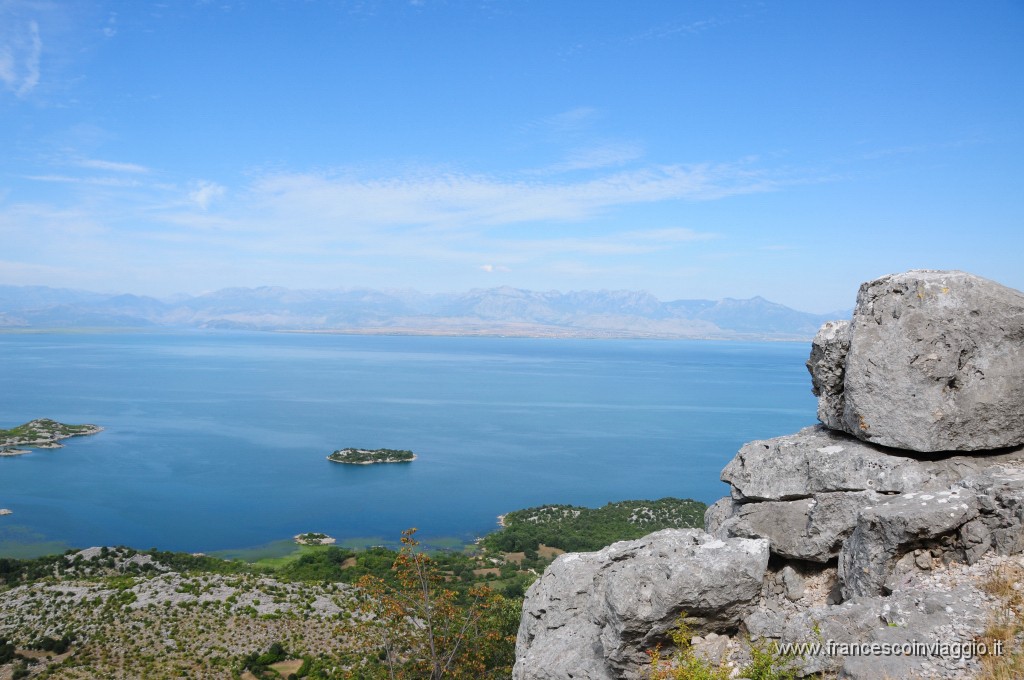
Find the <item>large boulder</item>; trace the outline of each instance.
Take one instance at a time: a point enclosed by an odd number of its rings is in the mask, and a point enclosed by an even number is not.
[[[926,548],[946,561],[975,563],[986,554],[1012,555],[1024,552],[1024,467],[1017,465],[994,465],[979,474],[970,476],[947,491],[910,493],[894,496],[877,505],[866,507],[859,513],[856,527],[841,549],[838,564],[842,593],[845,598],[890,592],[907,574],[915,569],[915,548]]]
[[[559,557],[527,591],[516,647],[515,680],[641,678],[647,658],[645,651],[666,640],[683,611],[696,631],[700,633],[734,631],[759,596],[769,557],[768,541],[741,539],[719,540],[699,530],[666,529],[637,540],[616,543],[598,552],[565,554]]]
[[[775,640],[779,643],[814,646],[816,653],[809,650],[798,662],[801,676],[816,673],[853,680],[875,680],[879,678],[956,678],[973,677],[979,665],[976,659],[934,649],[940,645],[969,648],[982,634],[990,619],[989,597],[979,587],[991,567],[975,569],[961,565],[951,565],[949,569],[921,572],[888,595],[859,597],[837,606],[819,604],[804,608],[781,602],[777,613],[764,606],[747,617],[744,622],[748,633],[754,638]],[[887,648],[896,652],[887,654],[882,651]]]
[[[763,538],[769,541],[773,556],[826,565],[839,557],[845,596],[882,592],[901,558],[918,548],[945,543],[954,558],[972,562],[991,550],[1006,555],[1024,550],[1024,447],[988,455],[966,455],[914,457],[904,452],[880,447],[819,425],[806,428],[795,434],[747,443],[725,467],[720,478],[730,485],[731,495],[713,504],[705,514],[705,531],[720,538]],[[950,489],[959,489],[953,503]]]
[[[899,558],[909,555],[917,548],[926,548],[931,546],[954,547],[954,540],[941,541],[944,536],[955,539],[960,528],[979,515],[980,508],[978,495],[966,489],[956,487],[946,491],[901,494],[880,504],[863,508],[859,515],[856,528],[842,548],[839,560],[839,575],[844,598],[865,595],[875,595],[890,591]]]
[[[963,477],[945,465],[923,462],[906,455],[892,455],[903,452],[888,452],[847,435],[819,426],[811,426],[793,434],[766,440],[756,440],[745,444],[723,470],[720,479],[730,485],[732,498],[738,502],[793,500],[827,492],[872,491],[880,493],[899,493],[934,483],[945,485]]]
[[[720,537],[769,538],[771,553],[782,558],[824,563],[837,557],[845,541],[853,531],[857,523],[858,514],[862,508],[880,502],[886,496],[870,491],[816,494],[812,497],[794,500],[745,503],[736,503],[730,499],[723,499],[714,505],[715,510],[706,515],[706,530]],[[728,508],[722,506],[731,503]]]
[[[851,323],[827,323],[815,337],[808,366],[819,402],[818,415],[824,424],[877,444],[920,452],[992,450],[1024,444],[1024,293],[960,271],[917,270],[883,277],[861,285]]]
[[[943,488],[1000,463],[1014,464],[1024,459],[1024,450],[1017,449],[987,456],[957,455],[940,457],[918,457],[866,443],[848,435],[819,426],[810,426],[794,434],[766,440],[756,440],[745,444],[721,472],[721,480],[729,484],[732,498],[739,503],[807,498],[819,493],[870,491],[887,494],[934,488]]]

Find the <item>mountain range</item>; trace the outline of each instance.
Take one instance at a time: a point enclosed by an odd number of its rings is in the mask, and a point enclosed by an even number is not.
[[[645,291],[606,291],[540,292],[507,287],[476,289],[467,292],[429,294],[408,290],[345,289],[341,290],[297,290],[278,287],[228,288],[200,295],[165,300],[129,294],[110,294],[37,286],[0,286],[0,329],[113,327],[118,328],[168,327],[321,332],[566,337],[641,337],[741,339],[808,339],[826,319],[849,318],[849,310],[823,315],[798,311],[762,298],[709,300],[693,299],[662,301]]]

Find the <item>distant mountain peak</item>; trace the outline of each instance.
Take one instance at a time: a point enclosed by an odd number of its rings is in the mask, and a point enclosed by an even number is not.
[[[506,285],[457,293],[423,293],[415,290],[337,289],[291,289],[278,286],[232,287],[166,301],[129,293],[105,294],[35,286],[0,286],[0,327],[163,326],[265,330],[301,330],[364,333],[399,333],[520,335],[562,337],[664,337],[809,339],[830,315],[816,315],[794,310],[759,296],[743,299],[662,301],[646,290],[534,291]]]

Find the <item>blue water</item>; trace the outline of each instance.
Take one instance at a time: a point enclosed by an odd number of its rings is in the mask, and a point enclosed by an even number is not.
[[[367,543],[396,539],[403,528],[419,526],[421,537],[471,538],[494,529],[496,514],[549,502],[595,506],[630,498],[690,497],[710,503],[726,493],[718,473],[744,441],[790,433],[815,421],[815,403],[805,367],[808,343],[767,343],[360,336],[253,333],[153,333],[0,334],[0,427],[11,427],[37,417],[104,426],[102,434],[65,440],[65,448],[0,459],[0,505],[15,512],[0,519],[0,555],[102,544],[207,552],[264,545],[310,530]],[[324,456],[343,446],[411,448],[420,458],[411,464],[352,466],[329,463]]]

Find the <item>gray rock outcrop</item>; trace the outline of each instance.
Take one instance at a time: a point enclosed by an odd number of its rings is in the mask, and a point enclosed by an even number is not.
[[[826,324],[816,336],[808,366],[819,402],[818,415],[823,423],[864,440],[891,447],[922,452],[990,450],[1024,444],[1024,293],[964,272],[920,270],[887,276],[861,285],[851,323]]]
[[[921,571],[902,583],[890,595],[853,598],[839,606],[818,603],[807,606],[769,598],[743,620],[746,630],[753,637],[797,644],[808,643],[822,645],[821,653],[804,655],[799,664],[803,675],[822,672],[849,679],[971,677],[968,670],[977,669],[978,663],[968,655],[933,652],[922,645],[968,645],[982,635],[991,615],[989,596],[978,586],[1002,562],[992,557],[990,563],[973,566],[957,565],[936,572]],[[899,654],[864,653],[874,645],[896,648]]]
[[[606,679],[642,677],[642,666],[648,661],[644,651],[667,637],[683,610],[697,632],[720,632],[734,630],[760,593],[768,561],[768,542],[764,540],[731,539],[722,541],[697,530],[662,530],[639,540],[620,542],[594,553],[572,553],[560,556],[528,591],[518,635],[515,680],[570,678]]]
[[[851,325],[848,320],[825,322],[812,340],[811,354],[806,365],[812,377],[812,393],[819,397],[817,415],[819,420],[828,427],[837,430],[844,430],[844,386],[847,355],[850,347]]]
[[[769,538],[772,554],[784,558],[824,563],[838,556],[844,541],[853,531],[856,525],[859,511],[865,506],[881,502],[884,496],[871,491],[844,493],[825,493],[797,500],[739,504],[733,503],[723,514],[719,525],[709,523],[708,530],[720,537]]]
[[[877,505],[865,507],[859,514],[856,527],[842,549],[839,561],[839,575],[844,599],[860,595],[873,595],[891,591],[891,579],[898,577],[896,570],[898,560],[920,548],[937,545],[956,551],[955,534],[961,527],[979,515],[979,501],[977,495],[966,490],[955,489],[930,493],[907,493]],[[941,539],[947,536],[952,539],[944,544]]]
[[[738,659],[732,632],[779,642],[835,641],[847,645],[902,645],[919,642],[969,644],[981,634],[992,600],[977,587],[986,572],[975,569],[1009,556],[1024,571],[1024,294],[963,272],[913,271],[862,284],[852,321],[827,322],[815,337],[808,362],[821,423],[792,435],[745,444],[720,475],[731,492],[707,509],[704,532],[663,532],[594,553],[562,556],[528,592],[517,646],[516,679],[643,677],[644,652],[665,639],[681,611],[695,627],[694,650],[708,659]],[[840,678],[911,677],[959,678],[980,668],[977,660],[920,652],[902,656],[844,652],[840,649],[803,658],[801,673],[838,672]]]
[[[986,520],[965,530],[973,535],[974,554],[993,547],[992,533],[1006,537],[1021,526],[1020,507],[1009,490],[999,494],[994,489],[997,477],[1012,488],[1013,474],[992,476],[1005,465],[1024,465],[1024,450],[1018,449],[987,456],[961,455],[923,461],[901,452],[878,447],[818,425],[792,435],[751,442],[743,446],[722,472],[721,479],[730,484],[731,496],[712,504],[705,516],[705,530],[719,537],[768,538],[774,556],[826,564],[838,557],[854,533],[868,511],[870,517],[903,508],[903,516],[913,515],[919,543],[956,530],[974,518],[968,516],[951,528],[943,515],[917,516],[933,505],[919,493],[948,494],[955,485],[972,484],[975,491],[963,490],[964,498],[980,495],[1006,499],[1006,505],[986,516]],[[903,533],[887,530],[874,532],[866,543],[874,545],[883,537],[897,542],[877,546],[880,554],[899,557],[915,544],[915,540],[894,538]],[[871,560],[873,573],[890,565],[890,558]],[[889,574],[874,575],[868,581],[883,583]],[[865,594],[867,585],[852,588],[849,593]],[[852,545],[863,545],[866,528]],[[935,532],[924,531],[933,518]],[[917,500],[904,506],[904,495]],[[868,565],[857,563],[857,571]]]
[[[996,462],[1015,460],[1015,456],[1011,453],[980,459],[970,456],[955,456],[933,460],[916,458],[906,452],[885,449],[819,426],[811,426],[791,435],[746,443],[722,471],[721,480],[729,484],[732,498],[740,502],[799,499],[830,492],[872,491],[885,494],[902,493],[917,489],[946,487]]]

